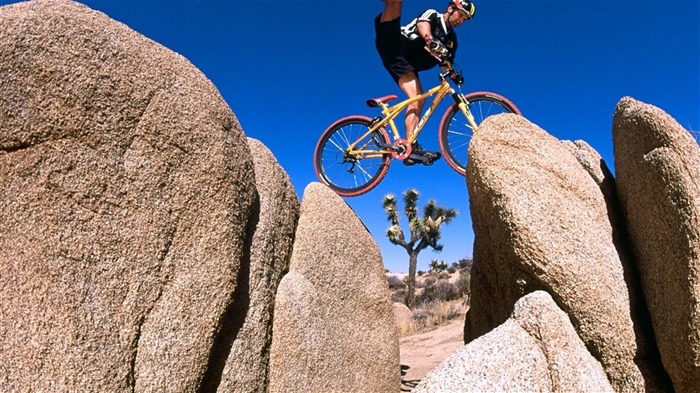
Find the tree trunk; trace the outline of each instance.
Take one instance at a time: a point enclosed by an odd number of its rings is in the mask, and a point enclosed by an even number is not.
[[[407,292],[405,300],[405,304],[409,309],[413,310],[415,303],[415,291],[416,277],[417,257],[418,253],[412,250],[409,254],[409,268],[407,284]]]

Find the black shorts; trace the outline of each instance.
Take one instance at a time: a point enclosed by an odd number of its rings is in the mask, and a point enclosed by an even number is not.
[[[374,20],[376,33],[375,44],[380,57],[385,68],[397,84],[400,77],[411,71],[415,71],[414,67],[404,56],[403,51],[407,41],[401,32],[400,18],[385,22],[381,22],[381,12]]]

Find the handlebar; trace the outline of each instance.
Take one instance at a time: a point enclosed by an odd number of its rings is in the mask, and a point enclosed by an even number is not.
[[[444,65],[445,70],[439,74],[440,80],[446,80],[446,78],[451,78],[454,83],[458,85],[462,85],[465,81],[463,76],[461,72],[454,69],[453,64],[447,60]]]
[[[447,69],[439,75],[440,80],[444,80],[449,77],[456,85],[461,85],[465,82],[461,72],[455,70],[452,63],[447,59],[448,53],[447,49],[441,42],[434,40],[427,43],[425,50],[429,52],[434,57],[441,62],[441,66]]]

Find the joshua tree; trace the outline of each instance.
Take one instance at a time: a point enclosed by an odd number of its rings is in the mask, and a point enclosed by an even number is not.
[[[433,259],[429,265],[430,266],[430,270],[434,272],[443,272],[447,270],[448,268],[447,264],[443,261],[438,261],[437,259]]]
[[[405,248],[409,256],[409,270],[407,282],[407,292],[405,300],[406,305],[412,309],[415,302],[415,278],[418,253],[429,246],[436,252],[442,251],[443,245],[437,243],[441,237],[440,228],[442,224],[447,224],[458,214],[455,209],[438,206],[435,200],[430,199],[423,209],[423,217],[418,217],[417,201],[420,193],[415,189],[408,189],[403,193],[404,207],[404,213],[409,222],[410,238],[406,238],[403,231],[399,225],[399,216],[396,197],[392,194],[387,194],[383,200],[383,206],[387,214],[387,219],[391,224],[386,233],[390,242]]]

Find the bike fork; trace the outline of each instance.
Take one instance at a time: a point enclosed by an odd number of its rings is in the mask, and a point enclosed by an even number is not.
[[[465,97],[461,94],[453,93],[453,97],[457,104],[459,108],[465,116],[471,127],[474,133],[477,129],[477,125],[469,107],[468,102]]]

